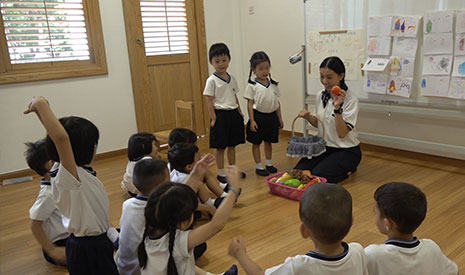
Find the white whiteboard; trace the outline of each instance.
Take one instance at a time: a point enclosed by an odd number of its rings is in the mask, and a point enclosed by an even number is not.
[[[349,30],[354,29],[366,29],[368,17],[380,15],[414,15],[423,16],[425,12],[434,10],[465,9],[465,0],[393,0],[305,0],[306,44],[308,44],[308,32],[315,31],[338,30],[345,29]],[[411,98],[404,98],[395,96],[378,94],[368,93],[363,90],[364,80],[347,80],[346,82],[351,91],[357,94],[361,101],[374,102],[379,102],[383,101],[422,105],[427,105],[432,108],[455,107],[465,107],[465,100],[461,100],[449,98],[427,97],[420,95],[420,86],[423,50],[422,52],[423,31],[418,33],[419,46],[416,55],[414,81],[412,84],[412,93]],[[315,94],[323,88],[319,80],[311,77],[307,74],[307,94]],[[423,30],[423,24],[421,19],[420,25],[420,29]],[[307,56],[311,53],[307,50]]]

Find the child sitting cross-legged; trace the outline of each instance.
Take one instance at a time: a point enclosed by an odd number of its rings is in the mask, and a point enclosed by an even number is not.
[[[365,248],[365,250],[368,260],[368,270],[370,274],[379,275],[390,274],[453,275],[458,274],[458,270],[457,265],[445,256],[438,245],[433,241],[429,239],[418,239],[414,236],[414,232],[424,219],[426,215],[427,205],[426,196],[420,189],[413,185],[402,182],[392,182],[383,185],[376,190],[374,194],[374,209],[378,230],[383,234],[387,235],[388,239],[384,244],[372,244]]]
[[[301,222],[300,229],[301,236],[305,239],[311,239],[316,249],[305,254],[287,258],[283,264],[263,270],[248,256],[245,246],[241,238],[234,238],[229,247],[229,254],[237,259],[247,274],[280,274],[284,275],[301,274],[342,274],[363,275],[368,274],[366,264],[366,256],[361,245],[357,243],[346,243],[342,241],[350,230],[352,223],[352,199],[350,193],[341,186],[325,183],[318,183],[310,186],[303,194],[300,201],[299,214]]]

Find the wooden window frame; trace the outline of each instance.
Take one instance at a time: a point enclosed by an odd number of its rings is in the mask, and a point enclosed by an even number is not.
[[[2,16],[0,14],[0,84],[18,83],[25,82],[43,80],[48,80],[89,76],[100,75],[104,75],[108,74],[103,35],[100,15],[99,0],[82,0],[90,55],[90,60],[76,61],[66,61],[46,62],[19,64],[11,64],[8,49]]]

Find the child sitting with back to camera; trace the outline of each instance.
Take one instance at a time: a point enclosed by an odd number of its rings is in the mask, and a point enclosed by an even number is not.
[[[256,164],[256,174],[263,176],[267,176],[271,173],[276,173],[277,169],[272,165],[272,143],[278,143],[279,129],[283,129],[283,123],[279,98],[281,94],[278,87],[278,83],[271,78],[270,70],[271,64],[269,57],[264,51],[254,53],[250,59],[250,70],[248,84],[244,93],[244,97],[248,102],[248,109],[249,119],[246,130],[247,135],[246,140],[252,143],[252,152],[254,160]],[[261,163],[260,148],[260,144],[264,141],[264,148],[266,163],[265,169]],[[255,80],[251,80],[252,72],[255,76]]]
[[[53,198],[49,172],[53,163],[48,156],[45,147],[45,140],[41,139],[33,143],[26,143],[27,149],[25,153],[26,159],[28,166],[38,174],[43,177],[40,181],[40,189],[36,200],[29,211],[31,222],[31,230],[35,238],[42,247],[44,258],[52,264],[66,266],[66,262],[65,247],[70,234],[64,226],[62,219],[62,215],[55,205]]]
[[[388,240],[381,244],[372,244],[364,249],[368,259],[368,269],[370,274],[378,275],[389,274],[454,275],[458,274],[458,268],[456,264],[446,257],[439,247],[433,240],[427,239],[418,239],[414,236],[414,232],[423,221],[426,215],[427,207],[427,202],[425,194],[416,186],[402,182],[390,182],[379,187],[374,194],[374,210],[376,221],[376,226],[381,233],[388,236]]]
[[[128,143],[128,157],[129,161],[127,165],[125,174],[123,175],[123,179],[121,183],[122,189],[128,192],[131,197],[135,197],[139,192],[133,183],[133,171],[135,163],[145,157],[159,158],[158,155],[158,142],[156,138],[153,134],[144,132],[134,134],[129,138]]]
[[[65,117],[58,120],[52,111],[47,100],[43,97],[33,97],[24,113],[35,112],[48,134],[45,142],[48,155],[55,163],[52,169],[59,168],[56,176],[51,178],[52,192],[56,206],[63,215],[69,219],[68,230],[71,234],[66,245],[66,256],[67,268],[70,274],[118,274],[117,268],[113,258],[113,244],[107,236],[107,232],[109,228],[109,201],[103,184],[97,177],[84,167],[90,164],[95,155],[99,136],[99,132],[96,126],[88,120],[80,117]]]
[[[302,195],[299,208],[299,214],[301,222],[300,229],[301,236],[305,239],[311,239],[315,247],[315,251],[310,251],[306,254],[287,258],[283,264],[263,270],[248,256],[244,242],[241,238],[234,238],[229,247],[229,254],[238,260],[240,264],[248,275],[263,274],[281,274],[285,275],[296,274],[338,274],[367,275],[367,260],[362,246],[357,243],[346,243],[342,240],[348,233],[351,227],[353,219],[352,212],[352,199],[350,193],[341,186],[327,183],[318,183],[310,186]]]
[[[188,185],[177,183],[166,183],[155,190],[149,198],[145,211],[146,226],[142,241],[139,247],[139,259],[143,274],[211,274],[195,266],[193,251],[194,247],[206,241],[222,230],[228,220],[240,188],[239,173],[236,167],[229,167],[228,172],[228,179],[231,186],[228,195],[209,222],[195,229],[186,231],[192,224],[194,217],[194,213],[197,207],[198,199],[194,191]],[[237,274],[237,267],[234,265],[223,274],[230,275]],[[203,165],[202,178],[208,166]]]
[[[198,211],[206,211],[211,214],[214,214],[216,210],[223,200],[228,195],[222,191],[222,196],[215,199],[211,198],[207,190],[202,182],[195,182],[187,183],[186,181],[195,164],[199,159],[198,148],[196,145],[188,143],[178,143],[168,150],[168,157],[170,164],[172,170],[170,174],[170,180],[173,182],[186,183],[194,190],[201,202],[198,206]]]
[[[175,144],[182,143],[188,143],[196,145],[197,141],[197,136],[192,130],[185,128],[174,128],[170,133],[168,139],[169,148],[172,148]],[[203,180],[203,181],[207,186],[217,197],[221,197],[226,195],[228,190],[228,184],[218,181],[214,174],[208,169]]]

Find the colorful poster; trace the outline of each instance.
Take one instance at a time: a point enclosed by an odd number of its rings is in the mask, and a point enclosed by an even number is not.
[[[465,34],[456,34],[455,43],[455,55],[465,55]]]
[[[451,75],[455,76],[460,77],[465,77],[465,56],[456,56],[454,59],[453,74]]]
[[[418,41],[416,38],[404,37],[394,37],[392,51],[392,55],[395,56],[404,56],[415,57],[417,49]]]
[[[454,14],[454,10],[447,10],[445,11],[441,11],[427,12],[424,17],[424,33],[447,33],[452,32]]]
[[[433,34],[425,34],[424,36],[423,49],[423,53],[426,54],[452,54],[453,52],[453,34],[451,33],[437,33]]]
[[[368,21],[367,32],[369,37],[376,36],[390,36],[391,34],[392,16],[372,16],[374,17],[369,17]]]
[[[391,30],[391,35],[394,36],[415,37],[417,36],[417,34],[420,16],[394,16],[392,21]]]
[[[447,95],[451,98],[461,99],[465,99],[465,78],[462,78],[452,77],[450,82],[449,91],[449,95]]]
[[[413,77],[414,75],[414,64],[415,58],[411,57],[398,57],[392,56],[389,63],[388,68],[389,74],[392,76]]]
[[[458,33],[456,34],[465,33],[465,10],[460,10],[456,11],[456,25],[455,32]]]
[[[450,76],[448,75],[446,76],[423,76],[420,84],[421,88],[421,95],[424,96],[447,97],[449,92],[449,84]]]
[[[408,98],[410,99],[412,82],[413,78],[394,77],[390,77],[388,84],[387,94],[390,95],[398,96]]]
[[[386,56],[390,55],[391,47],[391,37],[389,36],[387,37],[372,37],[368,38],[367,49],[367,55],[370,56],[377,56],[381,55]]]
[[[435,55],[433,56],[424,56],[423,59],[423,67],[422,74],[425,75],[450,75],[452,66],[452,55]]]
[[[367,73],[365,80],[364,89],[366,92],[380,94],[386,94],[388,75],[384,73]]]

